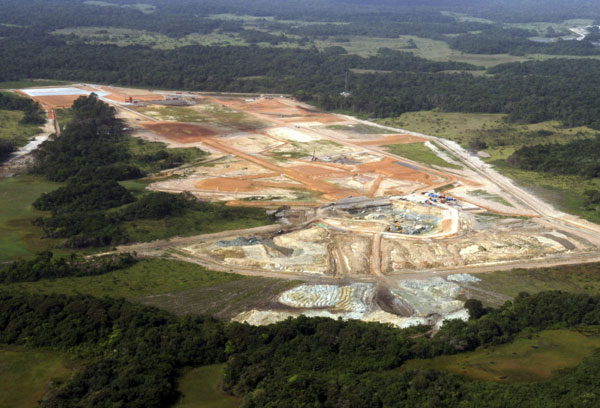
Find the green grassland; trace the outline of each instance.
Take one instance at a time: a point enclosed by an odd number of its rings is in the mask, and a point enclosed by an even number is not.
[[[148,305],[158,307],[179,315],[192,314],[208,314],[217,318],[230,319],[239,313],[265,304],[282,292],[298,285],[300,282],[258,277],[250,277],[229,273],[211,271],[192,263],[166,259],[155,258],[142,260],[130,267],[97,276],[78,277],[7,284],[0,285],[0,289],[21,292],[48,294],[54,293],[70,295],[80,294],[96,296],[121,297]]]
[[[223,214],[207,211],[188,210],[182,215],[169,217],[161,219],[140,219],[133,221],[125,222],[123,226],[127,234],[133,242],[145,242],[177,236],[187,236],[219,232],[229,230],[244,229],[268,225],[273,222],[264,210],[249,208],[245,214],[239,214],[244,208],[232,208],[231,211],[235,214]],[[222,204],[214,204],[214,206],[225,206]]]
[[[165,291],[161,294],[137,298],[138,302],[166,310],[177,315],[198,314],[207,314],[217,318],[228,320],[245,311],[268,307],[269,303],[281,293],[300,284],[302,282],[260,277],[248,277],[244,276],[238,279],[208,286],[198,287],[180,291],[174,297],[172,292]]]
[[[412,143],[408,144],[398,144],[383,146],[391,153],[423,164],[455,169],[461,169],[461,166],[448,162],[438,156],[430,149],[422,143]]]
[[[48,385],[57,380],[62,381],[67,380],[73,373],[72,364],[65,355],[59,353],[40,350],[30,350],[23,348],[3,345],[0,349],[0,406],[8,408],[32,408],[38,406],[38,401],[46,393]]]
[[[148,105],[150,106],[136,107],[132,109],[151,117],[163,121],[190,122],[207,122],[207,117],[198,111],[187,107],[162,106],[158,105]]]
[[[592,222],[600,223],[600,212],[593,210],[586,210],[584,194],[585,190],[600,190],[600,178],[595,178],[587,179],[580,176],[564,175],[555,175],[551,173],[545,173],[521,170],[511,167],[503,161],[498,160],[492,162],[500,172],[514,180],[521,186],[529,190],[550,203],[560,210],[576,215],[580,216]]]
[[[484,190],[479,189],[477,190],[471,191],[469,194],[473,196],[482,198],[486,200],[489,200],[494,201],[508,207],[512,207],[514,206],[500,196],[493,194],[490,193]]]
[[[364,37],[362,36],[344,36],[342,40],[333,36],[325,39],[314,39],[313,44],[321,51],[329,47],[336,46],[341,46],[350,54],[358,55],[364,57],[372,56],[377,54],[378,49],[383,48],[387,48],[398,51],[415,51],[408,48],[410,47],[409,37],[391,38]]]
[[[97,296],[121,297],[130,299],[159,294],[176,292],[193,288],[206,287],[246,279],[245,277],[239,275],[210,271],[198,265],[184,262],[162,259],[149,259],[142,260],[130,267],[102,275],[94,276],[57,279],[1,285],[5,289],[10,288],[11,291],[22,291],[47,294],[56,293],[71,295],[82,294]]]
[[[56,240],[44,239],[41,230],[31,224],[32,220],[47,213],[32,209],[32,204],[41,194],[57,189],[62,184],[49,182],[39,177],[27,176],[0,179],[0,200],[2,204],[0,214],[0,262],[8,261],[17,257],[31,256],[38,252],[51,248],[59,242]]]
[[[18,122],[23,118],[24,113],[20,111],[16,111],[0,110],[0,139],[10,140],[17,146],[22,146],[26,145],[30,138],[40,133],[40,126],[36,125],[23,125]]]
[[[400,40],[405,40],[412,39],[418,47],[406,50],[420,57],[435,61],[454,61],[468,63],[487,68],[505,63],[531,61],[534,60],[546,60],[556,58],[556,55],[538,54],[529,54],[525,56],[516,56],[508,54],[471,54],[452,49],[447,43],[443,41],[411,36],[400,36]],[[587,56],[583,57],[579,56],[560,56],[563,58],[571,58],[575,59],[584,58],[590,58]],[[600,58],[597,56],[591,56],[592,58]]]
[[[477,289],[481,290],[484,294],[492,292],[504,295],[508,298],[512,298],[524,291],[531,293],[536,293],[549,290],[559,290],[572,293],[586,293],[592,295],[600,294],[600,264],[567,265],[549,268],[531,269],[517,269],[509,271],[499,271],[490,273],[478,274],[477,277],[482,281],[469,285],[474,288],[476,293]]]
[[[222,379],[223,364],[206,366],[193,369],[184,374],[179,383],[179,390],[182,396],[175,406],[175,408],[234,408],[238,406],[238,400],[234,397],[225,394],[219,390]]]
[[[600,339],[597,328],[591,336],[575,330],[548,330],[535,334],[519,338],[510,344],[482,349],[471,352],[450,356],[443,356],[425,360],[412,360],[403,365],[402,370],[430,368],[453,373],[474,380],[509,382],[538,381],[550,379],[557,370],[574,367],[600,347]]]
[[[224,125],[243,130],[255,130],[264,128],[271,125],[242,112],[233,110],[229,108],[222,106],[211,104],[202,112],[206,115],[208,122],[220,125]]]
[[[193,107],[180,107],[153,105],[133,108],[137,111],[154,118],[163,121],[189,122],[204,123],[225,126],[241,129],[260,129],[269,125],[244,113],[222,106],[210,103],[201,103]]]
[[[348,53],[366,57],[376,55],[379,48],[388,48],[393,50],[409,52],[417,56],[434,61],[454,61],[467,63],[484,68],[492,67],[500,64],[514,62],[522,62],[532,60],[543,60],[557,57],[550,55],[535,54],[524,56],[517,56],[506,54],[471,54],[452,49],[445,41],[406,35],[395,38],[384,38],[353,36],[344,36],[343,40],[332,37],[324,39],[316,39],[312,42],[320,50],[333,46],[342,46]],[[411,47],[411,40],[415,43],[416,48]],[[473,70],[473,74],[482,73]]]
[[[74,118],[74,114],[72,109],[70,108],[66,108],[62,109],[57,109],[56,112],[57,117],[59,125],[61,129]]]
[[[491,160],[504,159],[517,149],[525,145],[531,145],[550,142],[565,143],[576,138],[586,138],[591,137],[597,132],[586,127],[565,128],[555,121],[549,121],[533,124],[515,124],[506,122],[506,115],[500,114],[457,113],[452,112],[423,111],[419,112],[408,112],[399,117],[382,119],[376,122],[389,126],[396,127],[453,140],[467,148],[473,140],[483,140],[489,147],[483,150],[492,155]]]

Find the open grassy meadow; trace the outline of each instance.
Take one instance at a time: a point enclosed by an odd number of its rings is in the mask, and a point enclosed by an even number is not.
[[[56,380],[63,381],[68,379],[73,374],[74,370],[67,357],[62,354],[38,349],[33,350],[12,346],[1,346],[0,351],[0,406],[6,408],[32,408],[38,406],[37,402],[46,392],[49,385]]]
[[[260,129],[269,125],[245,113],[233,110],[226,107],[210,103],[201,103],[189,107],[152,105],[133,108],[137,111],[146,115],[162,121],[170,121],[200,123],[208,123],[220,126],[224,125],[235,128],[246,129]]]
[[[155,105],[150,105],[146,106],[142,106],[132,108],[136,111],[159,120],[164,121],[191,122],[206,122],[206,115],[201,114],[199,111],[186,107],[167,106]]]
[[[592,129],[584,127],[565,128],[555,121],[550,121],[533,124],[514,124],[506,121],[506,115],[498,114],[460,113],[450,112],[422,111],[420,112],[408,112],[399,117],[383,119],[376,121],[384,125],[396,127],[453,140],[468,149],[470,143],[476,140],[480,140],[486,143],[488,147],[483,150],[492,156],[490,160],[504,159],[512,154],[514,150],[525,145],[532,145],[542,143],[565,143],[576,138],[589,138],[598,133]]]
[[[577,265],[566,265],[549,268],[529,269],[518,269],[479,274],[477,276],[481,281],[470,286],[483,290],[485,294],[491,292],[502,294],[509,298],[513,298],[523,291],[533,293],[550,290],[559,290],[572,293],[586,293],[592,295],[600,295],[600,263]]]
[[[154,258],[140,261],[133,266],[98,276],[77,277],[8,284],[1,284],[0,289],[21,292],[45,294],[56,293],[70,295],[80,294],[96,296],[120,297],[144,304],[161,308],[178,315],[195,314],[208,314],[218,318],[229,319],[243,311],[263,305],[282,292],[298,285],[300,282],[260,277],[250,277],[229,273],[211,271],[193,263],[164,259]]]
[[[26,145],[30,138],[40,133],[40,126],[34,125],[23,125],[18,122],[23,118],[24,113],[20,111],[16,111],[0,110],[0,139],[10,140],[17,146],[22,146]]]
[[[382,48],[386,48],[398,51],[414,51],[408,48],[411,48],[410,38],[406,37],[394,38],[384,38],[357,36],[343,36],[343,39],[339,39],[335,37],[331,37],[324,39],[315,39],[313,42],[316,47],[321,51],[329,47],[337,46],[341,46],[350,54],[358,55],[364,57],[372,56],[377,54],[378,49]]]
[[[160,259],[149,259],[141,261],[130,267],[105,274],[96,276],[66,278],[1,285],[2,288],[9,288],[14,291],[25,291],[33,293],[86,294],[100,297],[104,296],[128,298],[129,299],[165,293],[171,293],[193,288],[206,287],[246,279],[239,275],[210,271],[198,265],[179,261]]]
[[[237,407],[239,402],[235,397],[228,395],[219,390],[222,377],[223,364],[195,368],[184,374],[179,384],[179,390],[182,396],[175,406],[175,408],[233,408]]]
[[[513,207],[513,205],[507,201],[502,197],[495,194],[492,194],[484,190],[480,189],[472,191],[469,194],[476,197],[480,197],[486,200],[488,200],[496,202],[508,207]]]
[[[64,108],[62,109],[57,109],[56,112],[59,124],[60,125],[61,129],[69,122],[74,118],[74,113],[72,109],[70,108]]]
[[[407,144],[397,144],[384,146],[386,150],[393,154],[398,155],[411,160],[428,165],[433,165],[441,167],[456,169],[461,169],[462,166],[448,162],[437,155],[423,143],[411,143]]]
[[[487,348],[451,356],[443,356],[430,359],[409,361],[400,369],[405,370],[430,368],[453,373],[474,380],[509,382],[540,381],[550,379],[560,369],[574,367],[600,347],[600,338],[597,328],[592,335],[574,330],[547,330],[536,334],[526,335],[509,344]]]
[[[145,242],[177,236],[187,236],[219,232],[229,230],[252,228],[271,224],[272,220],[263,209],[255,208],[225,208],[223,204],[213,204],[214,207],[224,208],[223,212],[187,210],[181,216],[172,216],[160,219],[140,219],[123,223],[123,227],[132,242]]]
[[[203,286],[177,292],[176,297],[171,293],[165,293],[136,299],[139,303],[164,309],[177,315],[198,314],[207,314],[217,318],[229,320],[242,312],[263,307],[268,304],[279,294],[300,284],[302,282],[260,277],[243,277],[243,278],[221,283],[217,283],[211,286]]]
[[[505,162],[500,160],[491,161],[500,172],[514,180],[521,186],[531,191],[553,205],[557,208],[568,213],[580,216],[592,222],[600,223],[600,212],[593,210],[587,210],[584,208],[585,204],[584,193],[587,190],[600,190],[600,178],[592,178],[588,179],[580,176],[572,175],[555,175],[551,173],[546,173],[522,170],[511,167]]]
[[[39,177],[21,175],[17,177],[0,179],[0,200],[2,204],[0,208],[0,262],[8,261],[17,257],[24,257],[31,256],[38,252],[52,248],[58,241],[43,238],[41,230],[31,224],[32,220],[47,213],[33,209],[32,204],[42,193],[51,192],[62,184],[49,182]]]

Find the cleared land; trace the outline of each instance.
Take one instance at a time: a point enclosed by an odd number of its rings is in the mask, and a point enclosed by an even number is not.
[[[204,102],[188,108],[135,108],[160,120],[181,118],[203,122],[199,124],[158,121],[139,124],[154,134],[142,136],[152,140],[162,140],[174,146],[198,146],[214,154],[215,159],[209,168],[198,169],[194,172],[187,169],[183,178],[154,184],[153,188],[165,191],[189,190],[200,197],[230,201],[248,200],[289,202],[294,200],[303,201],[308,197],[322,201],[363,194],[369,190],[371,195],[394,194],[450,182],[450,176],[417,165],[403,166],[398,159],[393,161],[366,146],[374,146],[391,141],[385,137],[391,132],[381,128],[376,135],[377,128],[357,123],[332,115],[320,113],[307,106],[283,98],[217,98],[204,96]],[[368,135],[368,140],[348,141],[347,129],[358,129],[357,136]],[[265,129],[248,129],[248,124],[260,123]],[[415,139],[410,136],[398,135],[393,141]],[[322,127],[337,122],[347,127]],[[201,116],[190,115],[190,109],[196,110]],[[236,116],[244,119],[243,123],[236,122]],[[203,118],[208,111],[213,118]],[[224,107],[217,109],[210,107],[216,105]],[[222,114],[215,118],[215,112]]]
[[[183,144],[201,141],[203,137],[216,135],[217,131],[204,126],[179,123],[177,124],[165,122],[160,123],[150,123],[144,124],[145,127],[151,130],[159,133],[163,135],[168,139]]]
[[[234,408],[238,406],[239,401],[234,397],[225,394],[219,389],[222,379],[222,372],[224,364],[205,366],[193,369],[184,374],[179,383],[179,390],[183,395],[174,407],[178,408]]]
[[[255,225],[263,225],[266,218],[249,216],[250,220],[231,220],[234,231],[122,246],[118,251],[135,251],[146,256],[170,256],[202,265],[208,269],[243,274],[253,279],[171,285],[184,279],[153,284],[151,279],[111,277],[115,274],[90,279],[85,287],[95,293],[116,293],[181,314],[206,312],[259,325],[302,313],[387,322],[401,327],[417,324],[441,325],[444,318],[469,318],[462,304],[463,297],[488,295],[501,303],[507,295],[476,287],[477,277],[465,274],[515,267],[599,261],[597,228],[552,209],[492,171],[465,150],[447,140],[378,125],[349,117],[319,112],[313,107],[285,97],[156,92],[147,97],[166,100],[177,96],[175,103],[188,105],[163,107],[158,101],[131,105],[114,101],[135,138],[166,143],[169,148],[198,148],[208,153],[207,159],[164,172],[149,189],[171,192],[189,192],[200,199],[225,202],[233,206],[262,206],[274,209],[275,226],[246,229]],[[220,219],[196,219],[191,215],[167,220],[136,222],[126,226],[134,239],[144,241],[165,236],[222,230],[228,211],[220,211]],[[79,291],[73,280],[59,286],[49,283],[13,285],[13,289]],[[291,301],[280,294],[297,285],[296,279],[321,286],[301,288]],[[102,89],[118,96],[144,95],[145,90]],[[137,194],[143,194],[145,181],[132,183]],[[448,197],[430,191],[444,188]],[[507,125],[503,137],[509,137],[513,129]],[[549,135],[539,129],[532,137]],[[497,132],[484,133],[492,141]],[[472,132],[488,131],[482,126]],[[247,123],[261,123],[258,129]],[[524,128],[523,138],[531,136]],[[496,126],[503,126],[495,116]]]
[[[29,256],[52,247],[57,241],[43,238],[43,234],[39,228],[32,225],[32,221],[45,213],[33,209],[32,204],[40,195],[57,189],[61,184],[48,182],[38,177],[28,176],[22,176],[14,178],[0,178],[0,200],[2,204],[2,210],[0,214],[0,262],[7,261],[18,257]]]
[[[177,315],[198,314],[204,314],[223,319],[230,319],[239,314],[250,309],[268,307],[280,293],[299,284],[299,282],[287,280],[244,276],[243,279],[237,279],[208,286],[204,286],[177,292],[171,292],[138,298],[135,300],[144,304],[161,308]]]
[[[591,335],[573,330],[548,330],[528,336],[531,338],[519,338],[510,344],[478,350],[474,352],[463,353],[453,356],[444,356],[426,360],[410,360],[401,368],[404,370],[429,368],[446,371],[475,380],[506,382],[516,382],[537,381],[550,379],[558,370],[576,366],[586,357],[590,355],[600,347],[600,338],[596,332]]]
[[[103,275],[19,283],[0,285],[2,289],[48,294],[57,293],[69,295],[82,294],[97,296],[123,297],[133,301],[165,309],[178,315],[195,314],[206,314],[220,318],[229,319],[250,308],[261,307],[267,304],[282,292],[297,285],[295,281],[244,276],[235,274],[212,271],[193,263],[167,259],[145,259],[130,267]]]
[[[14,290],[41,293],[86,294],[102,297],[102,296],[123,297],[129,299],[170,292],[175,292],[193,288],[205,287],[234,281],[247,279],[238,275],[210,271],[200,266],[184,262],[161,259],[152,259],[141,261],[131,267],[109,273],[104,275],[75,278],[63,278],[50,281],[29,282],[12,284],[2,286]]]
[[[38,401],[48,390],[48,386],[55,380],[66,380],[74,373],[74,366],[65,355],[60,353],[40,350],[31,350],[19,347],[5,346],[0,348],[0,406],[8,408],[32,408],[38,406]]]

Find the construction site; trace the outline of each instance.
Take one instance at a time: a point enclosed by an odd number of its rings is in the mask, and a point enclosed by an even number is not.
[[[259,206],[273,214],[276,224],[269,228],[224,233],[121,247],[120,252],[133,250],[145,256],[171,256],[221,271],[298,280],[305,282],[271,300],[270,309],[245,311],[234,319],[254,324],[265,324],[301,314],[379,321],[402,327],[419,324],[439,325],[446,318],[469,318],[462,305],[468,294],[468,284],[477,280],[476,273],[512,268],[599,260],[600,227],[558,211],[494,171],[474,154],[447,140],[390,128],[346,116],[320,112],[311,106],[281,95],[241,95],[135,90],[82,84],[59,88],[26,89],[18,91],[40,102],[50,112],[69,105],[76,97],[93,92],[117,109],[132,136],[174,147],[198,148],[210,154],[201,162],[189,164],[154,175],[149,190],[191,194],[199,200],[219,201],[231,206]],[[447,163],[447,167],[413,160],[391,153],[389,145],[418,144]]]

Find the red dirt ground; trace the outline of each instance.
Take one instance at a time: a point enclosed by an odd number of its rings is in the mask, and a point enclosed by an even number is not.
[[[142,101],[144,102],[159,101],[164,99],[158,95],[141,95],[139,96],[132,96],[132,101]],[[110,94],[103,97],[113,101],[126,103],[129,102],[129,97],[127,96],[116,94]]]
[[[105,91],[111,93],[105,97],[114,101],[125,102],[129,102],[129,97],[132,97],[133,100],[144,101],[150,101],[161,100],[164,98],[160,95],[154,94],[149,94],[141,90],[129,89],[106,87],[101,87],[101,89]]]
[[[310,202],[292,201],[288,202],[284,201],[245,201],[233,200],[226,203],[227,206],[234,207],[272,207],[277,208],[282,206],[307,207],[319,207],[323,204],[319,202]]]
[[[81,96],[85,96],[83,94],[81,95],[63,95],[41,96],[35,96],[30,98],[38,102],[42,105],[51,108],[67,108],[71,107],[74,101]]]
[[[298,117],[287,118],[281,119],[288,123],[304,123],[317,122],[323,124],[328,124],[343,121],[343,119],[332,115],[324,114],[316,114],[312,115]]]
[[[372,146],[395,144],[406,144],[424,142],[428,140],[414,135],[403,134],[401,135],[394,135],[376,139],[372,140],[357,140],[352,142],[361,145],[374,145]]]
[[[217,135],[217,132],[207,127],[198,125],[167,122],[147,122],[140,125],[163,136],[168,139],[181,143],[195,143],[204,141],[208,137]]]
[[[344,172],[329,168],[326,168],[314,165],[310,165],[306,164],[308,165],[303,165],[291,167],[293,169],[307,175],[314,176],[340,177],[348,176],[345,172]]]
[[[363,164],[357,166],[360,173],[375,173],[384,175],[395,179],[411,181],[415,181],[427,184],[431,184],[431,175],[424,172],[412,169],[395,163],[397,160],[387,157],[382,160],[382,161]]]
[[[302,189],[303,185],[288,183],[284,183],[264,181],[253,179],[249,179],[227,178],[223,177],[221,178],[215,178],[202,180],[195,184],[196,187],[202,189],[207,190],[227,192],[254,192],[264,188],[296,189]]]
[[[322,181],[317,177],[313,177],[298,171],[291,168],[282,167],[267,161],[257,156],[248,154],[238,150],[222,142],[216,138],[210,137],[206,137],[202,142],[223,152],[231,154],[248,161],[275,172],[280,172],[293,180],[304,184],[307,189],[324,193],[325,199],[332,200],[336,200],[356,193],[353,190],[340,188],[329,183]]]
[[[202,189],[216,191],[233,192],[237,191],[242,192],[253,192],[257,190],[257,187],[254,180],[243,180],[231,178],[215,178],[209,179],[202,180],[195,184],[196,187]]]
[[[237,108],[242,110],[260,113],[264,114],[277,115],[281,115],[304,116],[305,111],[292,106],[290,106],[280,101],[276,100],[257,100],[257,101],[241,104],[237,104]]]

